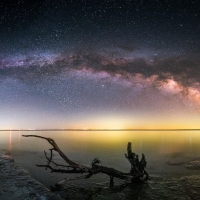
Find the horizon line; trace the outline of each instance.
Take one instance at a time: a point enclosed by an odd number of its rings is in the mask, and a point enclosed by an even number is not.
[[[196,131],[200,130],[200,128],[196,128],[194,129],[190,128],[186,128],[182,129],[180,128],[176,128],[178,129],[0,129],[0,131]]]

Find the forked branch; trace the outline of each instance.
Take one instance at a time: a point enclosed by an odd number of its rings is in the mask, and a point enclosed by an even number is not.
[[[148,174],[145,170],[146,166],[146,160],[144,154],[142,154],[142,159],[139,161],[138,155],[132,152],[132,147],[130,142],[128,143],[127,148],[127,154],[125,154],[126,159],[127,158],[131,165],[131,169],[129,173],[125,173],[109,167],[99,165],[100,161],[97,157],[92,162],[90,166],[88,165],[79,164],[73,161],[66,156],[60,149],[56,143],[53,139],[40,136],[36,135],[22,135],[25,137],[35,137],[43,139],[48,141],[49,143],[53,148],[49,149],[50,151],[50,156],[48,157],[46,152],[44,151],[46,159],[47,159],[47,164],[45,165],[36,165],[39,167],[44,167],[51,170],[51,172],[64,173],[72,173],[76,174],[78,173],[82,174],[83,173],[88,173],[84,176],[79,177],[82,178],[89,178],[93,175],[98,173],[102,173],[106,174],[110,176],[110,184],[113,185],[113,177],[125,180],[131,181],[142,178],[145,176],[145,179],[148,179]],[[53,151],[56,151],[61,157],[68,165],[64,165],[58,164],[54,161],[53,160]],[[69,179],[65,179],[65,180],[58,183],[59,184],[63,184],[66,180],[70,180]],[[57,167],[63,167],[66,169],[59,168]]]

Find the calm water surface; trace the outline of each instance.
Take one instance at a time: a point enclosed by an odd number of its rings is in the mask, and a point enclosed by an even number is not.
[[[132,150],[140,156],[144,153],[147,160],[147,170],[150,175],[157,175],[165,177],[179,177],[185,175],[196,174],[200,173],[200,171],[189,170],[184,167],[184,163],[200,158],[200,131],[116,131],[42,131],[29,131],[25,132],[15,131],[4,131],[0,133],[0,150],[10,152],[19,166],[24,168],[35,178],[47,186],[63,179],[64,175],[53,175],[41,168],[37,168],[35,164],[45,164],[44,154],[44,150],[48,151],[51,147],[46,140],[44,140],[37,138],[25,138],[21,136],[23,135],[33,134],[53,138],[61,149],[70,159],[80,163],[90,164],[93,158],[97,157],[102,161],[102,165],[115,168],[122,171],[127,172],[130,170],[130,165],[123,154],[126,153],[127,142],[132,142]],[[59,156],[55,154],[55,160],[58,162],[62,162]]]

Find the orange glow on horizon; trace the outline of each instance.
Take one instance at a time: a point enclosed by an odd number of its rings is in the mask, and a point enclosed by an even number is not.
[[[154,114],[146,116],[141,114],[142,115],[135,114],[112,116],[113,115],[99,116],[92,116],[87,118],[83,120],[78,118],[75,122],[64,123],[60,126],[60,121],[55,121],[55,125],[52,127],[35,127],[33,126],[31,130],[44,129],[81,129],[85,130],[92,129],[196,129],[200,128],[199,120],[200,114],[196,113],[189,113],[185,114],[184,111],[180,110],[180,113],[176,115],[167,115],[163,114],[163,115]],[[6,128],[8,127],[0,127],[0,129],[5,130],[17,130],[28,129],[25,127],[13,127]],[[20,141],[20,135],[19,138]]]
[[[84,130],[93,129],[196,129],[200,128],[199,121],[197,117],[183,116],[182,117],[178,116],[164,117],[163,118],[157,117],[158,118],[152,117],[142,117],[135,119],[137,118],[118,118],[120,117],[111,118],[107,117],[98,119],[94,119],[88,120],[83,123],[83,122],[78,123],[78,121],[76,125],[72,125],[69,127],[65,127],[63,128],[76,129],[86,129]]]

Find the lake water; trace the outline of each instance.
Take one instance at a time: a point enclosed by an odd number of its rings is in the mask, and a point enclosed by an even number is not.
[[[57,174],[50,174],[48,170],[46,172],[43,168],[39,168],[34,165],[39,164],[45,164],[44,150],[48,151],[51,147],[49,143],[45,140],[37,138],[26,138],[21,136],[23,135],[34,134],[54,139],[62,151],[72,160],[79,163],[91,164],[92,160],[97,157],[101,160],[102,165],[115,168],[124,172],[129,172],[130,168],[130,165],[124,155],[126,153],[127,143],[132,142],[132,149],[141,159],[141,154],[144,153],[147,161],[147,172],[151,175],[156,175],[164,177],[180,177],[184,175],[199,174],[199,171],[186,169],[184,163],[200,158],[200,131],[21,131],[0,131],[0,150],[8,152],[13,156],[17,165],[25,169],[36,179],[45,185],[48,186],[52,185],[69,175]],[[55,154],[55,160],[58,162],[62,162],[59,156]]]

